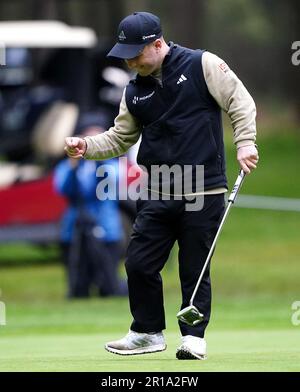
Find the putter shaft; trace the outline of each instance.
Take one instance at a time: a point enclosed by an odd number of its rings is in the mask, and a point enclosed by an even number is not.
[[[233,187],[233,189],[228,199],[228,205],[226,209],[221,222],[218,229],[206,260],[194,290],[190,300],[190,306],[193,306],[193,302],[196,294],[200,285],[201,281],[207,266],[211,258],[214,251],[215,246],[227,216],[231,207],[234,202],[243,182],[244,178],[245,178],[245,174],[243,170],[240,170],[239,174],[235,183]]]

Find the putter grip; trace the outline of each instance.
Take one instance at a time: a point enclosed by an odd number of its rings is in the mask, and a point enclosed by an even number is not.
[[[231,193],[228,199],[228,202],[234,203],[237,195],[239,191],[245,177],[245,172],[242,170],[240,170],[240,172],[234,185]]]

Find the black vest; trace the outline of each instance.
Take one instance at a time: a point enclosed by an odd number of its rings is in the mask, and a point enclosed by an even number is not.
[[[142,138],[137,159],[138,164],[145,166],[149,172],[152,165],[161,165],[166,164],[170,166],[175,164],[182,165],[204,165],[204,185],[206,190],[222,186],[227,187],[225,167],[223,135],[221,111],[218,105],[209,92],[204,77],[202,67],[202,50],[193,50],[170,43],[170,51],[166,56],[162,65],[162,85],[151,76],[143,77],[137,75],[136,79],[132,80],[126,88],[126,102],[129,112],[142,123]]]

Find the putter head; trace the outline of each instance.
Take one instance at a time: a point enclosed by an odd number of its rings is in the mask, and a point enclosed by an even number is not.
[[[179,320],[189,325],[194,326],[198,324],[203,321],[204,315],[201,313],[199,311],[195,306],[191,305],[187,307],[178,312],[177,315],[178,320]]]

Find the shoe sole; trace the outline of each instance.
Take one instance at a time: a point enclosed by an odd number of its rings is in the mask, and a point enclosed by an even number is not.
[[[179,349],[176,353],[176,358],[180,360],[206,360],[207,358],[207,356],[205,355],[201,355],[193,353],[191,351],[183,349]]]
[[[158,345],[146,347],[134,349],[132,350],[121,350],[110,347],[106,345],[105,344],[105,349],[109,352],[120,355],[138,355],[159,352],[166,350],[167,346],[165,345]]]

